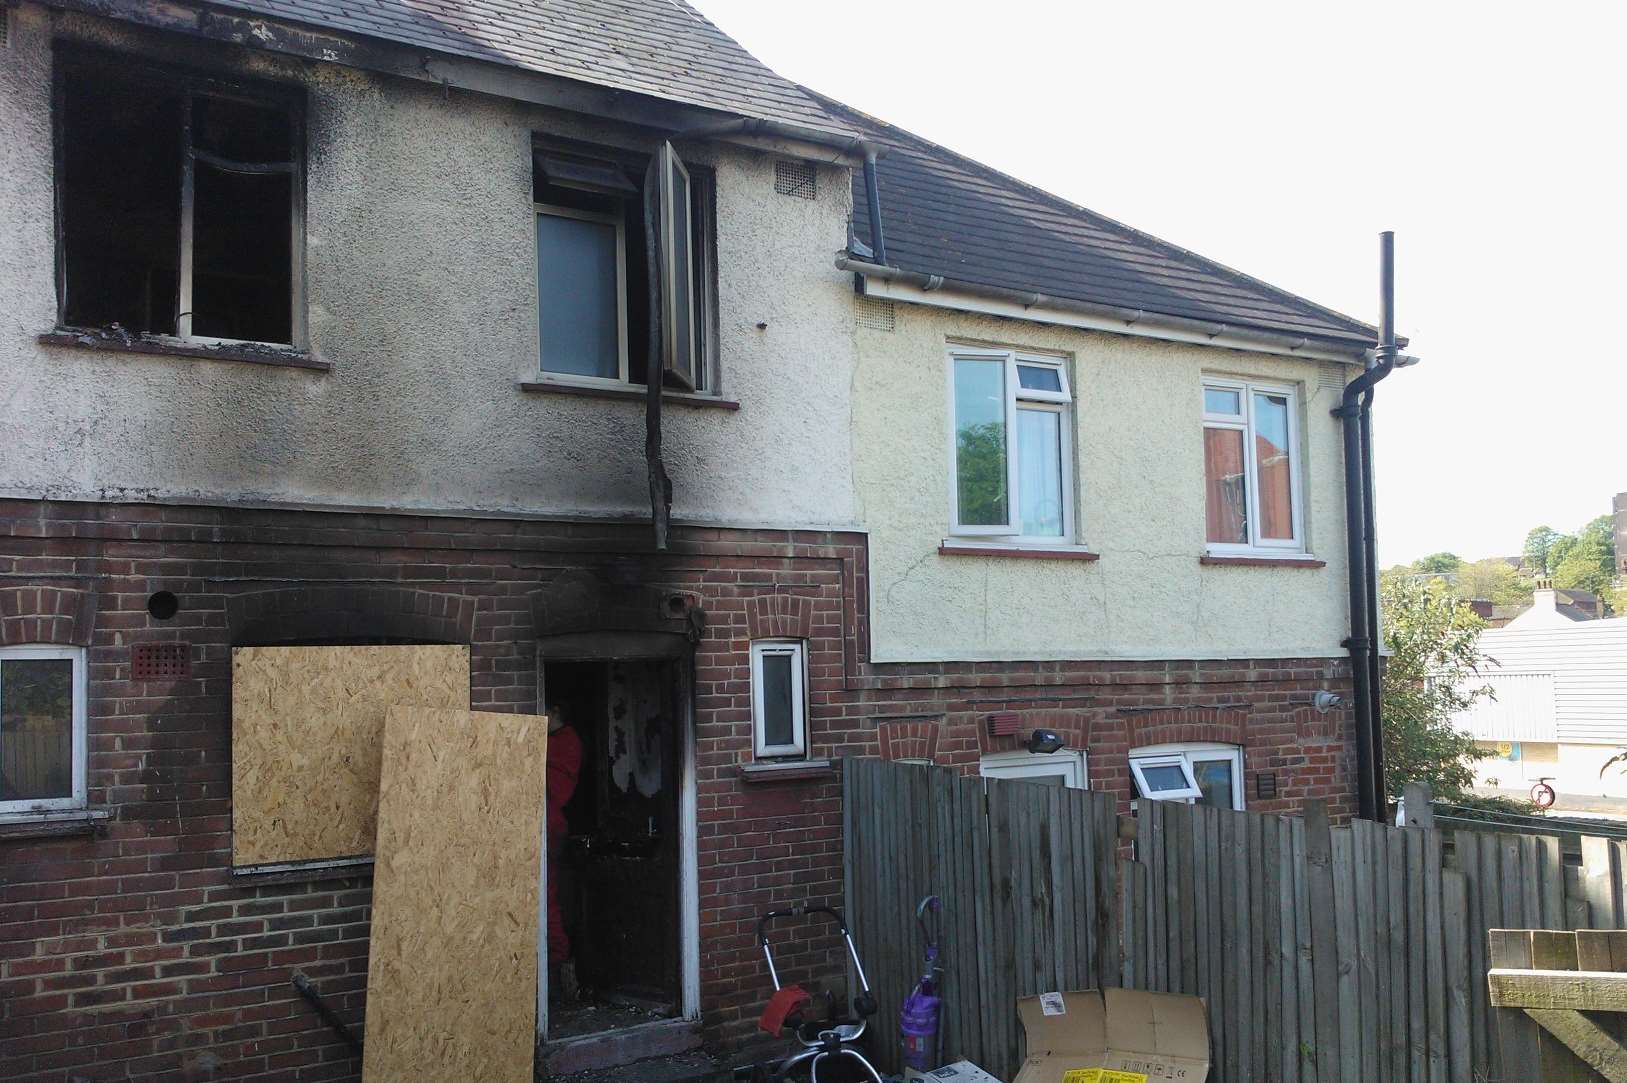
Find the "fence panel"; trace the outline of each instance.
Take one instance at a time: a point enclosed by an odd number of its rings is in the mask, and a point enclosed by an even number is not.
[[[850,920],[881,1008],[873,1024],[875,1058],[886,1070],[900,1070],[897,1008],[920,972],[921,946],[914,916],[920,898],[935,893],[945,902],[943,1059],[967,1058],[1006,1078],[1018,1068],[1017,996],[1113,984],[1194,993],[1209,1005],[1215,1083],[1339,1083],[1379,1079],[1425,1083],[1513,1083],[1531,1078],[1530,1027],[1489,1004],[1485,972],[1503,958],[1526,967],[1532,938],[1498,945],[1489,930],[1622,926],[1627,847],[1611,839],[1581,838],[1582,866],[1568,864],[1558,838],[1457,830],[1366,824],[1331,827],[1321,803],[1309,802],[1303,819],[1161,802],[1140,802],[1133,860],[1126,859],[1112,796],[877,761],[848,760],[843,774],[846,892]]]

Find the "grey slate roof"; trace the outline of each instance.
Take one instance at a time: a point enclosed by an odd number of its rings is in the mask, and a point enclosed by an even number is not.
[[[737,115],[783,121],[834,133],[851,134],[802,88],[774,73],[682,0],[212,0],[217,6],[479,59]]]
[[[1377,332],[1372,327],[1110,219],[817,94],[824,106],[888,150],[877,166],[888,263],[906,270],[976,284],[1316,338],[1339,344],[1371,345]],[[870,237],[867,198],[862,172],[854,171],[854,235],[863,241]]]

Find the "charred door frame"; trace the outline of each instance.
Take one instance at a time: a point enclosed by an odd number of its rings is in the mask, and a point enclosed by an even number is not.
[[[680,1020],[697,1021],[700,1017],[698,813],[694,711],[693,644],[686,635],[669,631],[563,633],[540,637],[537,644],[537,698],[540,710],[547,710],[545,675],[548,662],[608,662],[620,660],[671,661],[679,686],[676,691],[681,714],[677,721],[681,731],[679,758],[679,910]],[[538,937],[537,1035],[540,1042],[548,1039],[548,973],[546,936]],[[539,928],[547,929],[547,861],[543,860],[540,873]]]

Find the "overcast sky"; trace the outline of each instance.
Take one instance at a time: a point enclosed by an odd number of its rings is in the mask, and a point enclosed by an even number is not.
[[[781,74],[1079,203],[1359,318],[1375,320],[1377,233],[1397,231],[1398,326],[1424,364],[1391,376],[1377,395],[1380,559],[1385,564],[1448,548],[1468,558],[1515,553],[1534,524],[1570,530],[1610,510],[1611,494],[1627,489],[1627,354],[1621,345],[1627,217],[1623,164],[1627,4],[1225,3],[1096,4],[1013,0],[972,5],[914,0],[827,0],[815,6],[744,0],[691,0],[710,18]]]

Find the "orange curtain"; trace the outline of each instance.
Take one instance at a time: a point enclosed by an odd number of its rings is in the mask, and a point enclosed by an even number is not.
[[[1244,461],[1243,432],[1234,429],[1206,428],[1204,434],[1206,485],[1206,537],[1209,542],[1227,544],[1246,544],[1247,500]]]
[[[1259,477],[1260,537],[1269,539],[1288,540],[1293,539],[1292,492],[1289,454],[1286,450],[1277,446],[1265,437],[1256,435],[1256,460]]]

